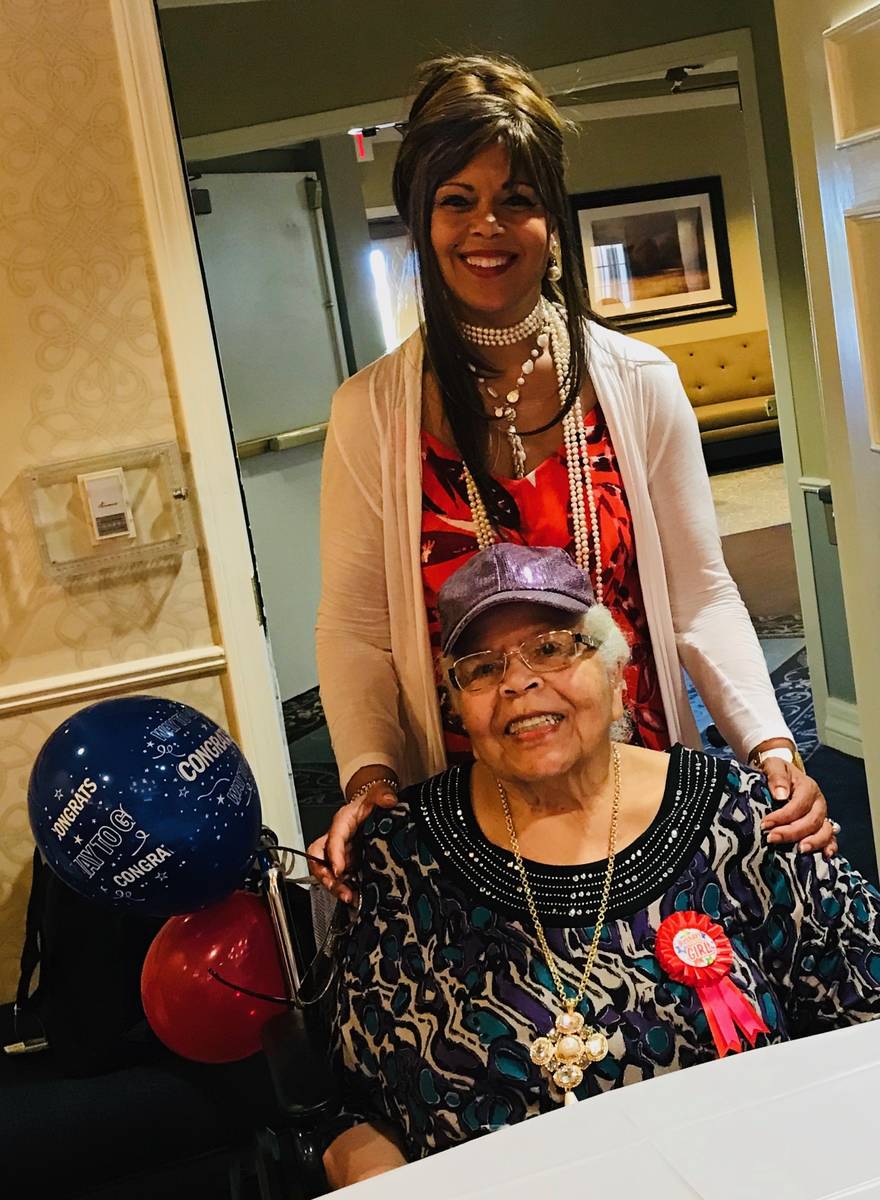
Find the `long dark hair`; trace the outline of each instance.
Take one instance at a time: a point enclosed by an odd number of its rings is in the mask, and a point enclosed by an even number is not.
[[[514,60],[500,57],[447,55],[424,64],[419,73],[420,90],[413,102],[393,173],[393,194],[397,209],[408,228],[418,260],[426,355],[438,382],[444,408],[459,451],[478,488],[492,522],[510,528],[519,526],[519,515],[509,494],[493,481],[487,466],[488,418],[469,362],[484,376],[492,368],[461,335],[431,242],[432,209],[436,190],[486,147],[499,141],[510,154],[512,175],[529,180],[539,197],[558,239],[562,280],[552,285],[545,276],[541,290],[548,299],[563,303],[571,350],[565,401],[557,417],[540,429],[524,431],[526,435],[542,432],[563,417],[576,400],[588,370],[584,318],[596,319],[587,305],[581,262],[575,244],[565,183],[564,135],[569,127],[533,77]]]

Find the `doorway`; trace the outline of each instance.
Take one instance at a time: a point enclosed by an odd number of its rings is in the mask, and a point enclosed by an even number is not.
[[[280,696],[284,701],[314,686],[317,680],[313,641],[319,586],[317,531],[321,442],[326,426],[327,399],[348,374],[322,209],[318,155],[300,151],[289,156],[294,167],[311,160],[315,170],[267,170],[259,155],[226,163],[202,163],[191,169],[196,229],[226,389],[228,407]]]
[[[787,635],[803,638],[811,672],[817,727],[825,730],[824,713],[830,689],[825,646],[835,640],[824,626],[814,577],[820,550],[810,512],[810,494],[821,504],[818,488],[810,493],[807,482],[821,480],[821,473],[810,475],[799,444],[792,378],[804,356],[804,346],[792,344],[784,321],[777,252],[749,34],[734,30],[728,34],[547,69],[539,73],[553,96],[567,99],[571,107],[593,105],[595,121],[612,120],[607,107],[621,102],[657,109],[660,89],[672,93],[668,73],[682,64],[702,63],[693,73],[707,76],[713,89],[737,91],[742,104],[743,152],[748,165],[760,256],[758,269],[766,289],[766,318],[778,419],[785,454],[784,489],[790,510],[793,550],[803,622],[803,635],[787,630]],[[214,160],[242,150],[249,139],[253,150],[291,147],[316,134],[333,134],[340,140],[354,120],[364,129],[377,128],[403,112],[403,103],[385,100],[353,113],[343,112],[334,126],[332,112],[300,117],[257,128],[200,136],[192,145],[203,161],[208,150]],[[370,239],[366,210],[382,205],[358,183],[368,247]],[[370,304],[381,350],[389,338],[381,339],[381,306],[374,292]],[[679,330],[673,342],[662,343],[660,326],[649,335],[665,348],[684,344],[692,330]],[[636,88],[637,96],[620,95],[621,84]],[[708,109],[723,106],[712,102],[699,106]],[[292,749],[295,770],[297,759],[295,743]],[[803,409],[803,388],[797,400]],[[826,627],[834,614],[825,613]],[[838,618],[835,639],[840,644]],[[836,567],[832,546],[830,564]],[[693,91],[705,81],[697,79]]]

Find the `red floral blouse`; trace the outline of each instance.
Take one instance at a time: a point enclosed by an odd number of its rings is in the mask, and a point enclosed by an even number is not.
[[[631,645],[632,659],[625,671],[626,701],[634,726],[633,742],[654,749],[668,749],[670,745],[639,580],[631,514],[604,416],[598,405],[583,416],[587,434],[594,495],[599,522],[605,601]],[[444,580],[478,549],[460,458],[455,451],[424,430],[421,437],[423,506],[421,548],[423,586],[435,667],[440,655],[437,595]],[[564,447],[559,449],[523,479],[498,479],[515,502],[520,514],[520,530],[504,530],[506,539],[536,546],[559,546],[575,557],[568,477]],[[470,744],[462,725],[450,708],[443,684],[438,684],[445,744],[450,763],[470,756]]]

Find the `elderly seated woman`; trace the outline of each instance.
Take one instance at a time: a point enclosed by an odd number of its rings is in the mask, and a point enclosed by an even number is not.
[[[344,943],[337,1032],[345,1110],[334,1122],[324,1160],[330,1184],[340,1187],[580,1098],[753,1046],[763,1046],[869,1019],[880,1011],[880,895],[844,861],[765,844],[760,822],[771,807],[761,773],[678,746],[667,754],[625,744],[622,675],[628,646],[607,610],[594,603],[587,578],[562,551],[499,543],[481,552],[447,581],[439,595],[445,670],[477,759],[471,766],[457,766],[401,794],[396,809],[376,811],[362,849],[359,913]]]

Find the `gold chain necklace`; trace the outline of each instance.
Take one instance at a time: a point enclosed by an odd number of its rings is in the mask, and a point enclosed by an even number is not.
[[[607,867],[593,935],[579,986],[574,997],[567,997],[555,957],[546,939],[524,865],[505,789],[501,781],[496,779],[512,850],[537,938],[564,1010],[556,1019],[554,1026],[548,1035],[538,1037],[530,1047],[530,1060],[543,1069],[563,1092],[566,1106],[578,1102],[573,1090],[582,1082],[584,1067],[605,1057],[608,1051],[607,1039],[602,1031],[585,1024],[583,1015],[575,1010],[582,1001],[597,953],[609,900],[615,857],[620,801],[620,759],[618,747],[612,744],[613,789],[612,812],[609,832]]]

